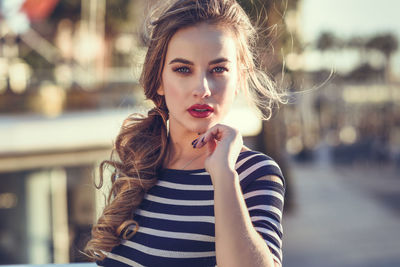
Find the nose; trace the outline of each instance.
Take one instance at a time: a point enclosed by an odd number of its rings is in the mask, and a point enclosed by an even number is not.
[[[198,83],[193,91],[193,95],[197,97],[204,98],[208,97],[211,95],[210,84],[211,84],[207,76],[208,75],[203,75],[198,79]]]

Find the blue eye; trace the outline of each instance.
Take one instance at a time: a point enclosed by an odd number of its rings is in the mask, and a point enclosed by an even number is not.
[[[211,72],[216,73],[222,73],[226,71],[227,71],[227,69],[223,67],[216,67],[214,68],[213,68]]]
[[[186,74],[186,73],[190,73],[190,69],[187,67],[178,67],[173,70],[176,72],[178,72]]]

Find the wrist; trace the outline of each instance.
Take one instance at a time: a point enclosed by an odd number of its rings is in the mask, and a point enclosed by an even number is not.
[[[214,188],[221,186],[222,187],[226,187],[226,185],[232,185],[239,181],[239,177],[237,172],[234,170],[228,167],[224,168],[222,168],[210,173],[211,178]]]

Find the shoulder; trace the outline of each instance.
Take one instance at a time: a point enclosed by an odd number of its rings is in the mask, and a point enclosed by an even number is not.
[[[239,175],[240,182],[243,188],[252,182],[258,179],[269,180],[280,184],[285,188],[285,182],[284,177],[280,168],[276,161],[269,156],[261,152],[252,150],[244,149],[240,154],[237,161],[236,166],[236,170]]]

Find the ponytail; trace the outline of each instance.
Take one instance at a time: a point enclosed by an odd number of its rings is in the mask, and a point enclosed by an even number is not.
[[[163,100],[161,105],[150,110],[146,117],[136,114],[131,115],[125,120],[120,132],[116,139],[115,146],[112,152],[111,159],[103,161],[100,165],[100,184],[95,186],[99,189],[103,186],[103,175],[104,169],[107,165],[113,167],[114,171],[111,176],[112,186],[107,199],[106,205],[96,224],[93,226],[91,239],[85,247],[85,251],[89,257],[97,260],[101,260],[105,258],[107,252],[120,243],[122,239],[129,239],[136,233],[139,227],[138,223],[133,220],[134,213],[141,203],[146,192],[157,183],[157,174],[162,166],[167,153],[168,136],[167,129],[168,112]],[[118,154],[118,159],[113,159],[114,152]]]

